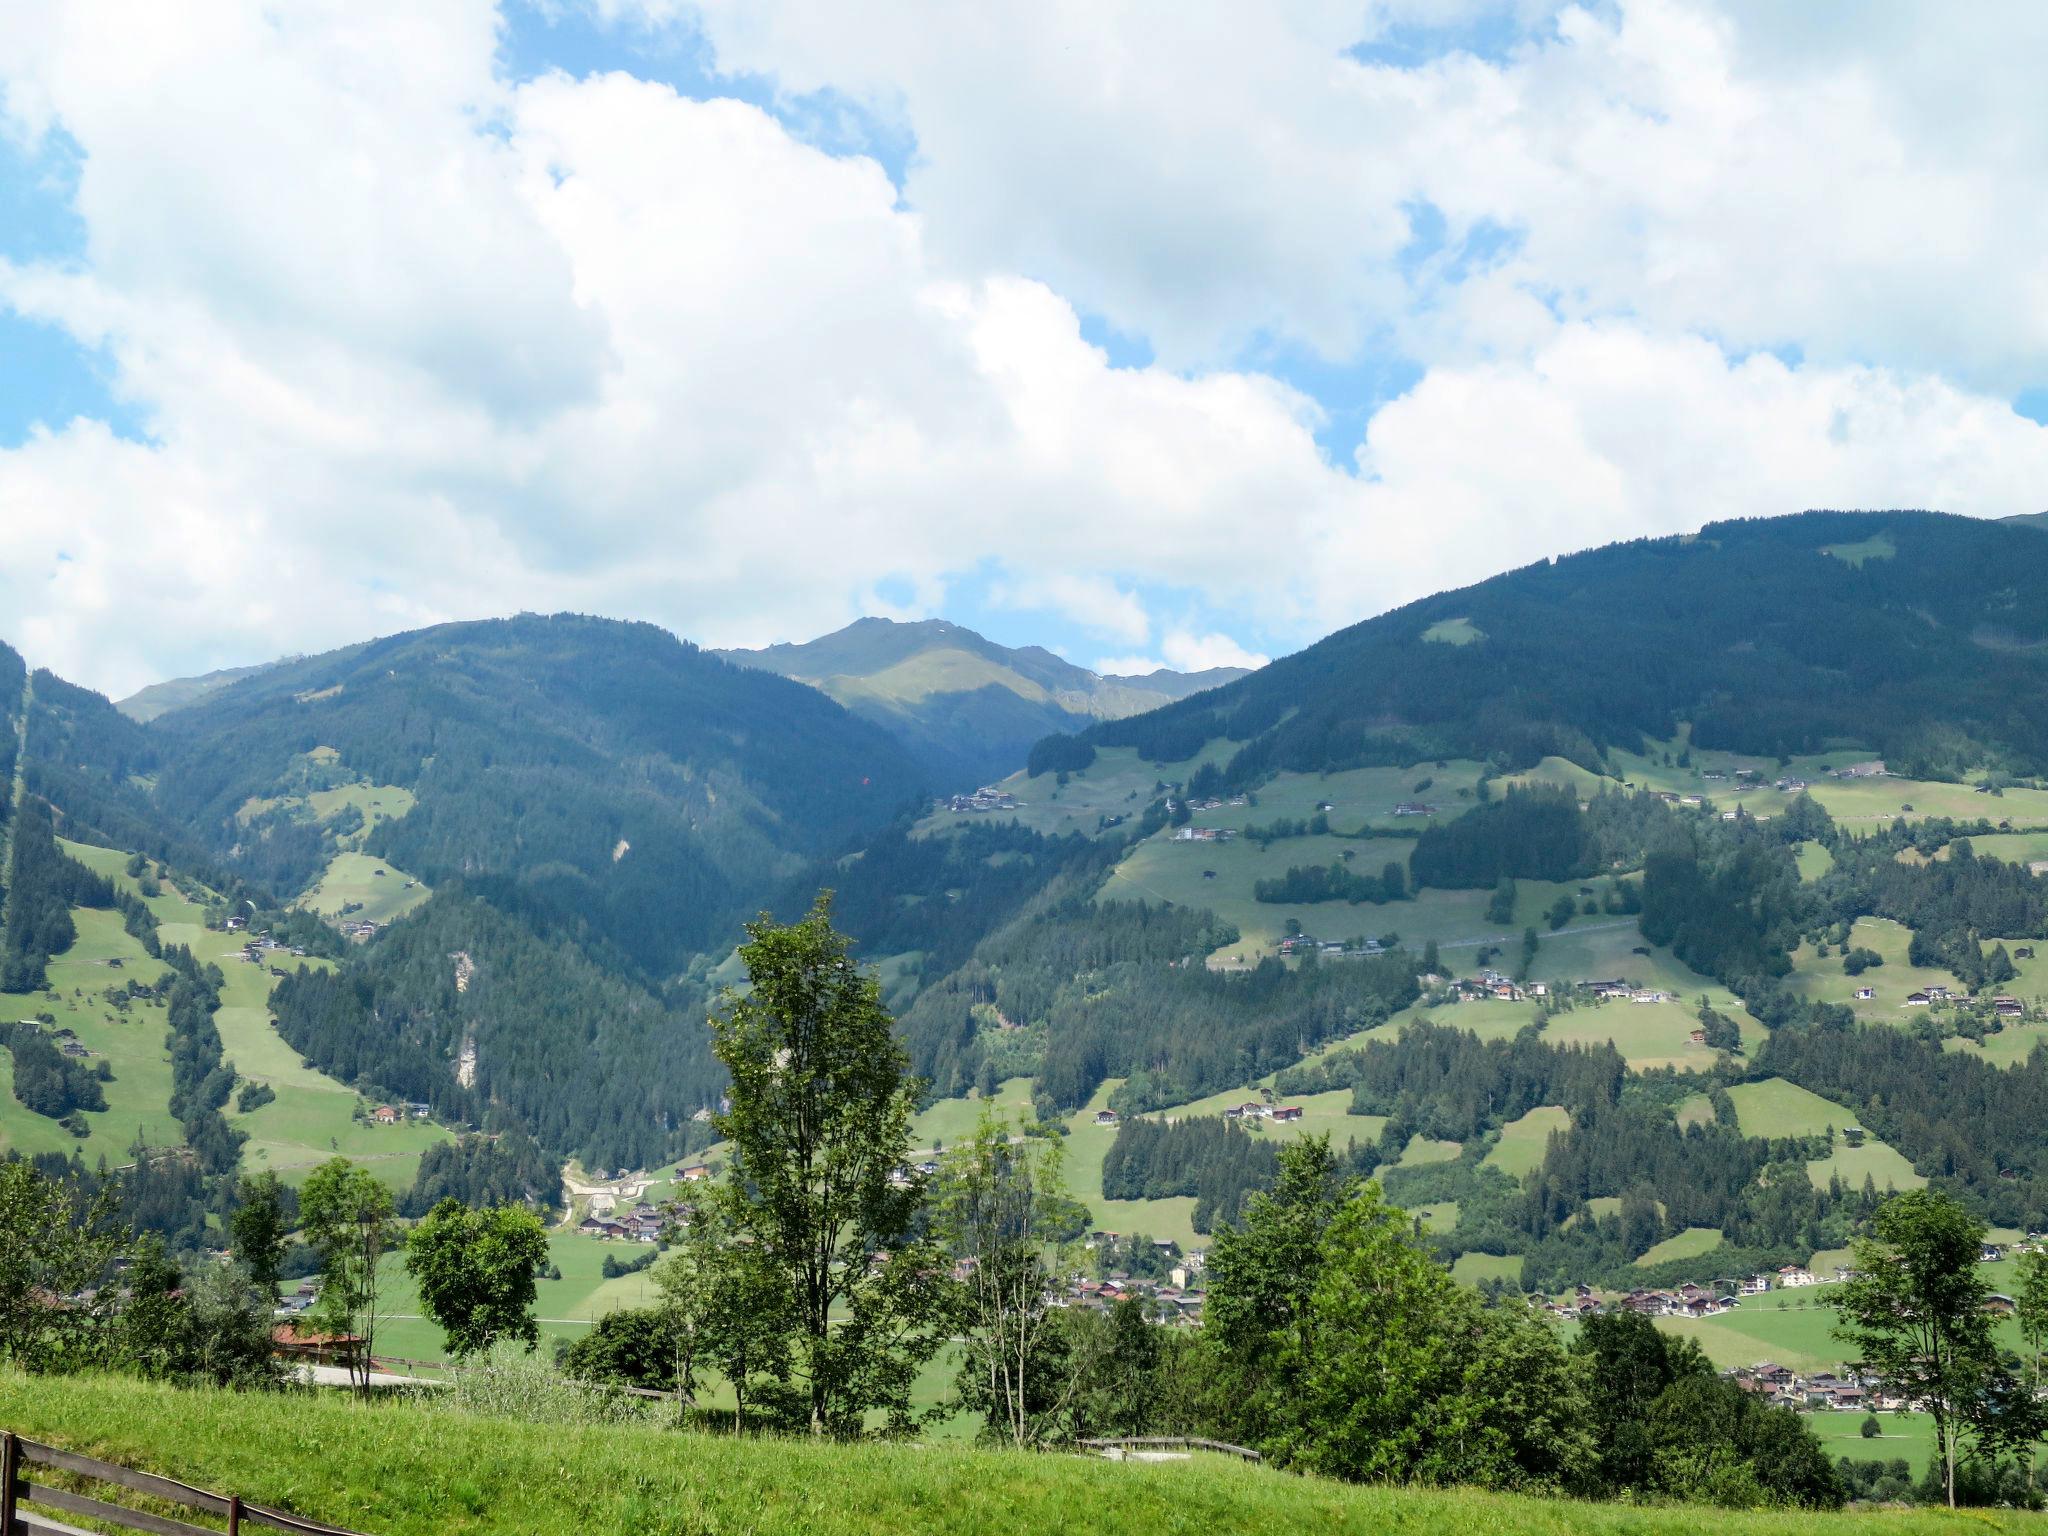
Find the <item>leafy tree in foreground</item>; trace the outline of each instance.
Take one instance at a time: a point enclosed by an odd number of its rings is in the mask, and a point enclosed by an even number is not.
[[[1309,1468],[1353,1480],[1479,1484],[1494,1487],[1556,1488],[1576,1480],[1591,1448],[1583,1424],[1583,1401],[1556,1335],[1520,1311],[1489,1311],[1413,1238],[1408,1214],[1384,1202],[1376,1183],[1368,1183],[1347,1201],[1327,1230],[1323,1268],[1311,1299],[1317,1345],[1304,1379],[1308,1435],[1287,1454]]]
[[[1339,1160],[1325,1135],[1301,1140],[1280,1151],[1278,1176],[1271,1193],[1251,1197],[1241,1226],[1219,1230],[1212,1245],[1206,1270],[1208,1297],[1204,1321],[1204,1340],[1218,1353],[1232,1388],[1218,1405],[1217,1420],[1226,1433],[1245,1441],[1284,1434],[1300,1412],[1302,1380],[1318,1348],[1311,1299],[1323,1266],[1325,1235],[1353,1186],[1341,1177]]]
[[[1954,1508],[1960,1438],[1969,1433],[1981,1451],[1996,1455],[2006,1429],[1990,1405],[2011,1400],[2000,1388],[2003,1375],[1984,1304],[1991,1291],[1976,1269],[1987,1227],[1953,1197],[1930,1188],[1895,1195],[1877,1210],[1868,1234],[1854,1245],[1856,1276],[1839,1286],[1830,1301],[1840,1315],[1835,1335],[1858,1350],[1862,1365],[1876,1372],[1894,1394],[1924,1403],[1933,1418],[1937,1456],[1946,1500]]]
[[[943,1158],[934,1217],[939,1237],[965,1266],[961,1312],[966,1344],[960,1373],[963,1397],[981,1407],[989,1431],[1020,1448],[1039,1442],[1048,1424],[1061,1415],[1078,1382],[1073,1372],[1049,1382],[1035,1379],[1048,1364],[1047,1336],[1053,1329],[1063,1241],[1085,1224],[1086,1214],[1065,1192],[1059,1142],[1025,1135],[1012,1139],[1008,1121],[985,1111],[970,1141],[952,1148]]]
[[[216,1386],[246,1388],[275,1386],[281,1374],[272,1350],[272,1293],[259,1286],[241,1265],[230,1263],[208,1263],[187,1282],[187,1350],[184,1365],[188,1375]]]
[[[450,1197],[439,1202],[408,1236],[405,1265],[416,1281],[424,1311],[442,1327],[448,1351],[459,1358],[486,1351],[501,1340],[519,1340],[531,1350],[538,1342],[535,1271],[548,1260],[547,1236],[537,1216],[523,1206],[507,1205],[475,1210]]]
[[[580,1381],[615,1384],[660,1391],[675,1391],[678,1381],[671,1331],[661,1311],[656,1308],[620,1308],[598,1317],[593,1326],[562,1353],[562,1365],[569,1375]]]
[[[713,1121],[731,1148],[728,1171],[715,1195],[737,1243],[752,1243],[794,1301],[790,1369],[802,1398],[802,1417],[813,1434],[857,1435],[869,1410],[884,1410],[892,1429],[910,1426],[909,1393],[918,1369],[944,1342],[940,1259],[932,1244],[911,1234],[924,1195],[920,1179],[899,1175],[920,1084],[911,1078],[874,978],[859,971],[830,921],[829,895],[822,895],[803,921],[783,927],[766,918],[748,925],[749,942],[740,948],[752,984],[749,993],[727,992],[724,1013],[711,1018],[715,1052],[730,1074],[729,1109]]]
[[[796,1321],[794,1297],[785,1277],[758,1243],[736,1241],[722,1213],[714,1207],[699,1212],[679,1246],[655,1269],[654,1278],[662,1299],[658,1310],[670,1354],[672,1384],[686,1399],[694,1396],[699,1362],[715,1368],[734,1390],[734,1431],[744,1429],[749,1405],[766,1403],[772,1410],[791,1417],[787,1391]]]
[[[2041,1397],[2044,1359],[2048,1357],[2048,1250],[2037,1248],[2018,1257],[2015,1291],[2016,1313],[2025,1347],[2023,1359],[2029,1396],[2037,1400]],[[2029,1459],[2030,1470],[2038,1465],[2038,1443]]]
[[[300,1219],[305,1238],[320,1257],[322,1281],[320,1296],[311,1319],[326,1332],[352,1336],[360,1342],[350,1357],[350,1370],[360,1388],[366,1393],[377,1318],[377,1265],[390,1244],[393,1201],[390,1191],[367,1169],[339,1156],[319,1166],[308,1177],[300,1193]]]
[[[237,1259],[246,1269],[252,1282],[266,1295],[274,1299],[291,1222],[286,1210],[284,1188],[275,1172],[264,1172],[242,1181],[240,1192],[241,1200],[229,1222]]]
[[[114,1191],[106,1185],[81,1214],[75,1213],[69,1190],[25,1161],[0,1161],[0,1358],[30,1372],[76,1369],[93,1362],[112,1289],[101,1287],[89,1301],[82,1294],[100,1285],[109,1262],[119,1250],[121,1238],[114,1219]],[[49,1305],[51,1296],[65,1299],[65,1305]]]
[[[177,1264],[167,1256],[160,1236],[146,1233],[136,1245],[125,1276],[127,1295],[119,1318],[118,1347],[122,1364],[146,1377],[160,1379],[183,1374],[189,1339],[189,1318],[183,1291],[183,1276]]]

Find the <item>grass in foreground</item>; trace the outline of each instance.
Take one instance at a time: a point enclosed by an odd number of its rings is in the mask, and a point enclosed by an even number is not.
[[[0,1422],[30,1437],[379,1535],[577,1531],[582,1536],[653,1532],[842,1536],[875,1531],[927,1536],[1084,1530],[1104,1536],[1208,1532],[1456,1533],[1675,1536],[1707,1529],[1743,1536],[1882,1530],[1907,1536],[1983,1529],[1984,1516],[1922,1512],[1863,1515],[1738,1514],[1701,1508],[1647,1509],[1478,1494],[1343,1486],[1206,1457],[1175,1463],[1130,1466],[1065,1455],[1033,1456],[940,1445],[829,1445],[688,1435],[648,1428],[562,1429],[475,1418],[445,1407],[396,1403],[363,1406],[339,1397],[272,1397],[184,1391],[121,1379],[30,1379],[0,1373]],[[2048,1533],[2048,1518],[1998,1513],[1997,1529]]]

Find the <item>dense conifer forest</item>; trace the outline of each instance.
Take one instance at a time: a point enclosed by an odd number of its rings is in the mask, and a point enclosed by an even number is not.
[[[1820,750],[1831,740],[1870,741],[1894,768],[1917,777],[1949,777],[1986,755],[2019,772],[2048,771],[2048,708],[2028,646],[2048,638],[2048,541],[2030,528],[1934,513],[1818,513],[1711,524],[1693,536],[1634,541],[1540,563],[1370,619],[1215,691],[1041,747],[1033,771],[1083,766],[1092,746],[1130,745],[1156,761],[1182,761],[1215,736],[1239,744],[1222,777],[1240,788],[1277,769],[1307,772],[1469,755],[1519,768],[1552,754],[1597,771],[1608,747],[1671,739],[1686,721],[1698,745],[1771,755]],[[1896,555],[1852,564],[1822,551],[1882,534]],[[1480,635],[1472,644],[1415,644],[1435,625],[1461,619]]]

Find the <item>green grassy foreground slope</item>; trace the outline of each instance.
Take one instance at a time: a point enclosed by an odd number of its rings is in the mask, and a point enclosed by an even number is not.
[[[122,1379],[31,1379],[0,1372],[0,1424],[43,1442],[171,1476],[377,1535],[578,1531],[583,1536],[654,1532],[822,1536],[891,1532],[917,1536],[1086,1531],[1104,1536],[1207,1532],[1490,1533],[1494,1536],[1674,1536],[1709,1529],[1735,1536],[1812,1536],[1871,1531],[1917,1536],[1985,1529],[1985,1515],[1903,1511],[1869,1515],[1739,1514],[1697,1507],[1652,1509],[1479,1494],[1344,1486],[1208,1457],[1151,1466],[930,1445],[831,1445],[687,1435],[650,1428],[563,1428],[487,1420],[432,1406],[184,1391]],[[2048,1533],[2048,1518],[1997,1512],[1994,1529]]]

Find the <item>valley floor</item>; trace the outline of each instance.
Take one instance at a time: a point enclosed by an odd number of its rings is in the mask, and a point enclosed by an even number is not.
[[[0,1372],[0,1425],[35,1440],[206,1486],[377,1536],[578,1531],[583,1536],[669,1531],[779,1536],[934,1535],[1087,1531],[1098,1536],[1156,1536],[1163,1532],[1489,1533],[1493,1536],[1670,1536],[1708,1530],[1735,1536],[1816,1536],[1874,1530],[1911,1536],[1984,1529],[1983,1513],[1741,1514],[1695,1507],[1646,1508],[1447,1491],[1344,1486],[1206,1456],[1155,1464],[1117,1464],[1079,1455],[1027,1455],[951,1445],[869,1443],[851,1446],[685,1434],[649,1427],[569,1428],[500,1421],[424,1403],[359,1404],[338,1395],[281,1396],[184,1391],[118,1378],[27,1378]],[[1997,1512],[1994,1529],[2048,1534],[2048,1517]]]

